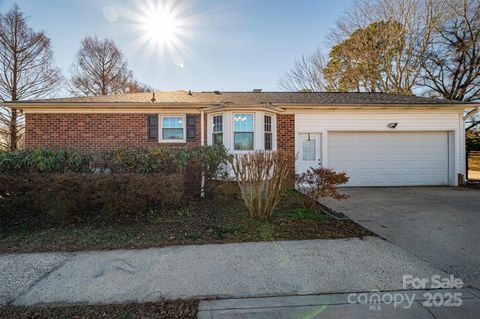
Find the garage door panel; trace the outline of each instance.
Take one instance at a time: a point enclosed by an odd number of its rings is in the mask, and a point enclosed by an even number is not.
[[[414,148],[390,149],[379,149],[365,148],[363,152],[359,153],[356,149],[348,148],[350,149],[336,150],[331,150],[329,157],[330,161],[351,161],[354,163],[361,160],[374,160],[378,161],[381,160],[385,161],[404,160],[408,160],[412,158],[412,153],[418,151]],[[442,154],[440,151],[433,155],[438,155]]]
[[[374,174],[370,173],[365,175],[359,174],[354,174],[350,176],[350,180],[351,186],[396,186],[417,185],[419,180],[428,180],[437,185],[442,185],[444,179],[441,177],[431,176],[431,174],[388,174],[388,180],[384,174]]]
[[[328,162],[330,167],[338,171],[345,171],[350,178],[349,186],[378,186],[421,185],[448,185],[448,136],[446,132],[330,132],[328,138]]]

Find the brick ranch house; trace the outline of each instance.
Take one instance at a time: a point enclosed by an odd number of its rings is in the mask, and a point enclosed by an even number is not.
[[[108,96],[64,98],[7,103],[8,106],[22,110],[26,116],[26,148],[71,148],[87,151],[121,148],[150,147],[165,145],[207,144],[222,143],[231,153],[281,149],[298,154],[295,168],[298,173],[318,164],[340,171],[346,171],[350,178],[349,186],[457,185],[465,174],[464,112],[475,107],[471,104],[419,97],[380,93],[278,92],[201,92],[178,91],[155,93],[140,93]]]

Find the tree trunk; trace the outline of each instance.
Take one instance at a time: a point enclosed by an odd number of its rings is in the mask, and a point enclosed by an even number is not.
[[[9,127],[10,133],[9,150],[12,151],[17,150],[18,144],[17,125],[17,113],[18,111],[14,109],[11,110],[11,114],[10,129]]]

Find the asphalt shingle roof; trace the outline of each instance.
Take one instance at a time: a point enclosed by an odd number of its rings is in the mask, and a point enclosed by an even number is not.
[[[210,103],[214,104],[223,103],[243,104],[247,105],[268,103],[279,104],[345,105],[368,104],[439,104],[444,105],[461,103],[456,101],[397,94],[381,93],[350,93],[328,92],[221,92],[191,92],[191,94],[187,91],[174,91],[170,92],[155,92],[155,103]],[[102,96],[76,97],[23,101],[19,101],[22,103],[150,103],[152,98],[152,93],[133,93],[129,94]]]

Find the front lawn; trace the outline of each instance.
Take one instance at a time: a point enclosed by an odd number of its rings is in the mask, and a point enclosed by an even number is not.
[[[67,225],[22,224],[5,226],[0,226],[0,253],[25,252],[68,251],[106,249],[130,249],[179,245],[281,240],[294,240],[357,237],[369,236],[374,234],[350,220],[338,220],[319,212],[302,208],[303,195],[293,190],[287,190],[271,221],[258,221],[250,217],[246,208],[238,192],[231,190],[236,188],[236,184],[224,183],[215,190],[222,195],[200,200],[192,201],[180,209],[163,211],[142,222],[86,223]]]

